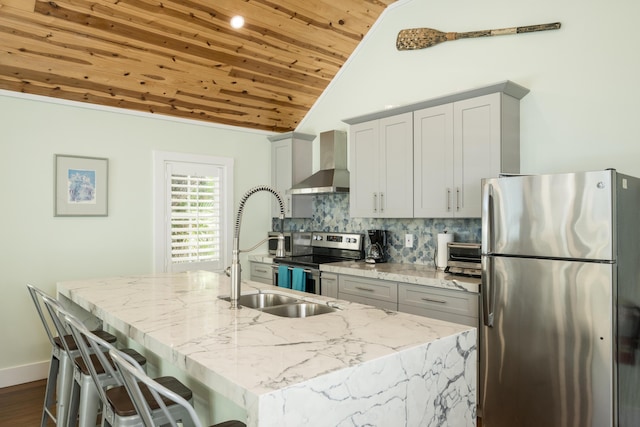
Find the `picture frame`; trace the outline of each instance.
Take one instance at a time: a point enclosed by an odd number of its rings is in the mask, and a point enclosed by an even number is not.
[[[69,216],[108,216],[108,158],[103,158],[56,154],[54,160],[54,216],[60,217]]]

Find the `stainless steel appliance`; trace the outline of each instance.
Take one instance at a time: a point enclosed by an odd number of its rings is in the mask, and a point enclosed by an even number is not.
[[[319,144],[319,154],[320,170],[287,190],[287,194],[316,194],[349,192],[349,172],[347,168],[347,132],[334,130],[320,133]]]
[[[312,232],[283,232],[285,239],[285,256],[300,255],[306,255],[311,253],[311,242]],[[268,250],[270,254],[275,255],[277,247],[277,242],[276,238],[280,235],[280,232],[273,231],[268,233]]]
[[[274,258],[273,282],[274,286],[278,284],[278,270],[281,265],[287,265],[291,270],[294,268],[303,268],[306,273],[306,278],[305,291],[310,293],[321,294],[321,286],[319,265],[325,263],[345,261],[355,261],[364,259],[364,235],[355,233],[313,232],[311,238],[311,253],[307,255],[294,255],[282,258]]]
[[[444,271],[453,274],[478,277],[481,276],[481,243],[452,242],[447,243],[448,255],[447,266]]]
[[[365,261],[368,263],[382,263],[386,262],[387,256],[386,247],[387,249],[387,231],[383,230],[368,230],[368,234],[370,242],[370,244]]]
[[[483,427],[542,426],[640,426],[640,360],[638,351],[640,300],[640,180],[611,170],[594,172],[498,178],[483,180],[482,234],[482,293],[483,313],[480,352],[481,377],[480,398]]]

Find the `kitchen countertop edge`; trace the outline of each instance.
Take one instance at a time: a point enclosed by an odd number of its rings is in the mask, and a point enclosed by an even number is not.
[[[371,264],[361,261],[356,262],[350,261],[345,262],[329,263],[320,265],[321,272],[327,272],[364,277],[368,278],[398,282],[410,284],[442,288],[474,293],[479,293],[481,280],[480,278],[452,275],[425,265],[415,264],[389,263]]]

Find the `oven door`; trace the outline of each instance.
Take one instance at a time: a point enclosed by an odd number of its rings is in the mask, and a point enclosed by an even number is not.
[[[306,274],[305,288],[305,292],[316,294],[320,294],[320,271],[317,269],[302,267],[295,267],[291,265],[287,265],[290,273],[295,268],[303,268]],[[284,264],[273,264],[273,285],[278,287],[279,270],[279,266]]]

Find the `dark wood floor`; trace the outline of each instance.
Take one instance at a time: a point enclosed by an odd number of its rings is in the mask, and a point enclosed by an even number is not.
[[[4,388],[0,388],[0,426],[23,426],[28,427],[35,426],[39,426],[40,422],[46,384],[46,380],[32,382]],[[49,421],[47,426],[55,426],[53,422]]]

